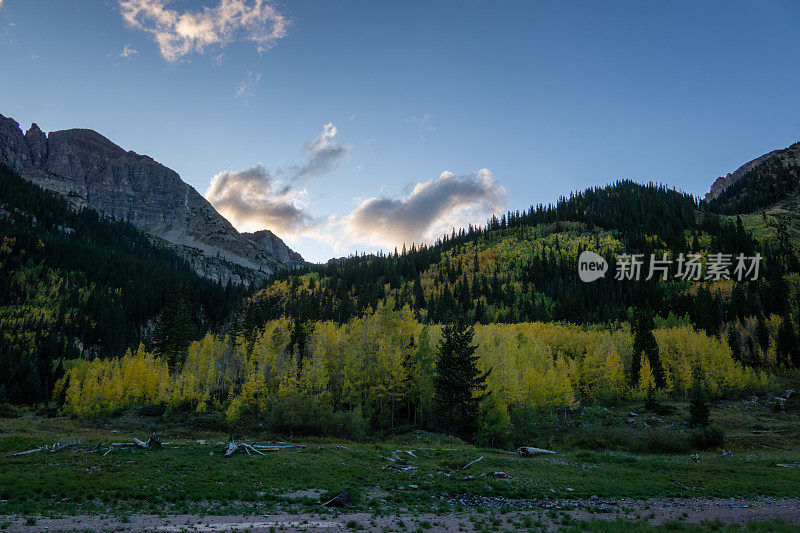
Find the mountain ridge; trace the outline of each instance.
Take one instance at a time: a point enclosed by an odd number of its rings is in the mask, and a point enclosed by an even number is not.
[[[25,134],[14,119],[0,115],[0,160],[16,170],[25,178],[68,199],[77,208],[90,207],[117,219],[127,221],[168,243],[186,257],[198,273],[208,278],[237,283],[252,284],[283,268],[294,268],[305,263],[300,256],[291,250],[279,239],[256,242],[239,233],[200,193],[183,181],[177,173],[148,156],[125,150],[101,134],[91,129],[58,130],[45,134],[34,122]]]
[[[782,163],[785,158],[781,157],[787,153],[800,151],[800,142],[796,142],[786,148],[773,150],[749,161],[725,176],[718,177],[711,186],[709,191],[703,199],[707,202],[717,199],[721,194],[749,173],[764,163],[776,157],[782,158]]]

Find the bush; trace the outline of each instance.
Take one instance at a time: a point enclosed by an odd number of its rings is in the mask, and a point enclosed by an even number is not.
[[[2,403],[0,406],[0,418],[19,418],[21,415],[18,409],[12,405],[7,403]]]
[[[210,410],[204,413],[194,415],[190,420],[190,424],[194,427],[200,429],[212,431],[227,431],[228,427],[228,423],[224,414],[217,411]]]
[[[139,407],[136,411],[138,415],[146,417],[159,417],[164,415],[166,411],[166,406],[162,404],[149,403]]]
[[[632,438],[630,434],[618,429],[610,429],[599,428],[588,430],[582,430],[567,435],[566,443],[573,448],[591,450],[611,450],[626,449]]]
[[[719,448],[724,445],[725,435],[724,430],[718,426],[711,426],[703,428],[695,429],[690,432],[690,439],[694,448],[703,450],[710,449]]]
[[[499,399],[497,394],[489,394],[481,403],[477,424],[478,428],[475,437],[476,444],[480,446],[503,447],[508,443],[509,435],[510,417],[506,405]]]
[[[641,449],[631,451],[639,451],[647,453],[662,454],[671,454],[686,453],[691,451],[691,442],[683,433],[672,430],[664,429],[648,430],[645,434]]]

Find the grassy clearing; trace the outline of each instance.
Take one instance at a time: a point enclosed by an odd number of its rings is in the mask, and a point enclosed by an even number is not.
[[[660,414],[646,413],[628,414],[637,405],[622,405],[615,409],[585,408],[578,414],[556,414],[542,421],[543,441],[530,444],[556,448],[558,455],[524,458],[511,451],[475,448],[449,437],[420,432],[394,437],[375,443],[334,442],[322,439],[303,439],[306,448],[275,451],[261,457],[239,454],[226,460],[222,456],[224,432],[192,428],[180,422],[129,415],[95,422],[91,427],[69,418],[43,418],[30,415],[0,421],[0,514],[37,515],[165,513],[233,514],[319,511],[319,495],[350,488],[358,510],[372,513],[423,512],[447,513],[459,510],[451,496],[464,494],[519,499],[622,498],[689,497],[796,497],[800,492],[800,469],[775,466],[800,461],[797,413],[773,413],[768,402],[751,400],[718,404],[711,418],[728,430],[735,457],[723,457],[720,450],[700,452],[700,462],[693,462],[686,453],[668,454],[633,453],[624,449],[624,439],[639,440],[659,428],[667,434],[685,415],[685,404],[672,404]],[[154,429],[174,444],[156,452],[120,446],[104,456],[109,442],[145,438]],[[11,458],[7,454],[54,442],[57,437],[82,439],[82,451],[44,452]],[[613,434],[618,449],[596,449],[588,444]],[[414,471],[400,471],[387,467],[393,464],[416,466]],[[248,439],[265,442],[270,436],[250,433]],[[482,460],[463,472],[464,465],[482,456]],[[399,450],[399,462],[386,459]],[[413,450],[416,458],[401,450]],[[753,432],[753,427],[770,428]]]

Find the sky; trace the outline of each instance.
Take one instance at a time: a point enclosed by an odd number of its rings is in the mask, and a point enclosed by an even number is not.
[[[491,214],[552,202],[571,192],[625,178],[659,182],[702,196],[715,178],[764,153],[800,141],[798,2],[677,1],[583,2],[301,0],[0,0],[0,112],[27,127],[34,121],[45,131],[82,127],[94,129],[126,149],[150,156],[176,171],[240,230],[271,229],[308,260],[318,261],[359,251],[390,250],[404,243],[429,241],[452,227],[484,222]]]

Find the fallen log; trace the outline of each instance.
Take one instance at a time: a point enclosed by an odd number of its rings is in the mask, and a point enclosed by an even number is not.
[[[257,449],[252,445],[246,444],[242,444],[242,445],[248,453],[251,451],[258,454],[262,456],[266,455]]]
[[[469,463],[460,469],[463,471],[467,469],[467,468],[480,461],[483,460],[484,457],[482,456],[477,459]]]
[[[239,449],[239,447],[232,438],[228,444],[227,448],[224,455],[225,457],[229,457],[236,453]]]
[[[15,453],[9,455],[6,457],[15,457],[39,452],[48,449],[48,446],[42,446],[42,447]]]
[[[254,445],[250,446],[254,449],[257,449],[267,451],[276,451],[284,449],[297,448],[306,448],[305,444],[281,445]]]
[[[163,447],[163,442],[162,444],[161,438],[154,434],[145,442],[133,437],[133,444],[140,448],[151,450],[155,449],[159,449]]]
[[[74,440],[70,440],[68,441],[58,441],[51,445],[47,445],[43,446],[33,449],[15,453],[7,456],[8,457],[15,457],[39,452],[48,451],[52,453],[62,450],[80,443],[80,441]]]
[[[517,453],[523,456],[529,456],[550,454],[554,454],[557,452],[553,451],[539,448],[531,447],[523,447],[525,446],[517,448]]]
[[[255,446],[250,444],[244,443],[236,443],[234,439],[231,438],[224,454],[225,457],[229,457],[233,455],[238,452],[242,452],[247,453],[248,456],[252,456],[252,453],[255,453],[262,456],[266,455]],[[264,449],[263,447],[260,448]]]

